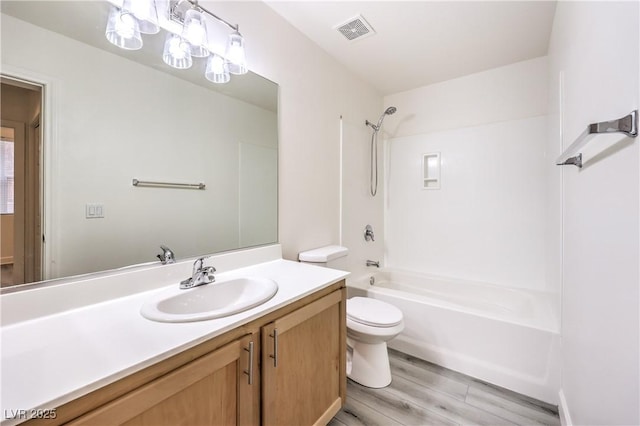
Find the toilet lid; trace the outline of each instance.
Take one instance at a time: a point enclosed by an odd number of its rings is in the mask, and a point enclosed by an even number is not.
[[[346,306],[347,317],[352,320],[366,325],[378,327],[391,327],[400,324],[403,318],[403,314],[397,307],[382,301],[370,298],[362,297],[353,297],[347,300],[347,308]]]

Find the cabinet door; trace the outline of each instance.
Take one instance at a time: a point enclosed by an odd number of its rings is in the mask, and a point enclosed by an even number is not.
[[[230,343],[179,368],[77,419],[70,424],[149,425],[255,425],[259,424],[259,391],[260,385],[256,358],[259,351],[256,333]],[[249,385],[249,373],[251,369],[252,381]],[[249,358],[253,354],[252,366]]]
[[[344,288],[326,296],[267,325],[262,328],[262,370],[263,378],[262,417],[264,425],[302,425],[326,424],[339,410],[344,400],[346,381],[345,362],[346,350],[344,298]]]

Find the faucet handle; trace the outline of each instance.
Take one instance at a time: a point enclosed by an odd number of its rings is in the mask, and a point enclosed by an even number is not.
[[[157,257],[161,262],[163,264],[168,264],[175,263],[175,256],[171,249],[164,245],[160,245],[160,247],[163,251],[163,253],[162,254],[158,254]]]
[[[212,266],[207,266],[209,267],[205,267],[202,269],[202,273],[204,280],[208,283],[215,282],[215,277],[214,273],[216,272],[216,268]]]
[[[365,241],[375,241],[373,229],[371,225],[366,225],[365,231],[364,235]]]
[[[194,261],[193,268],[193,275],[197,272],[202,271],[204,267],[204,260],[209,259],[207,258],[213,257],[210,255],[208,256],[203,256],[198,258]]]

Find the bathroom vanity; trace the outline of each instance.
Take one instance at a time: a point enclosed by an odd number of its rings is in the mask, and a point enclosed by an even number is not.
[[[326,424],[340,409],[345,399],[346,386],[345,365],[346,360],[345,291],[344,272],[279,259],[224,272],[219,276],[261,276],[275,280],[279,286],[277,294],[264,304],[228,317],[188,323],[167,323],[150,321],[140,315],[140,304],[164,289],[154,289],[51,315],[2,326],[3,350],[2,406],[5,413],[2,424],[117,424],[143,425],[176,424]],[[48,413],[50,418],[31,419],[7,418],[7,410]],[[43,339],[41,348],[28,338],[50,333],[55,336]],[[34,349],[42,351],[33,357]]]
[[[193,348],[140,372],[59,408],[59,421],[67,414],[70,418],[82,415],[71,423],[75,425],[108,424],[172,425],[180,423],[197,425],[210,424],[263,424],[267,425],[296,424],[326,424],[339,410],[345,395],[344,360],[345,355],[344,320],[345,293],[344,280],[327,288]]]

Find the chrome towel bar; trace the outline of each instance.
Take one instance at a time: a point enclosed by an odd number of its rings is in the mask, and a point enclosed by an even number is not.
[[[132,181],[132,185],[138,187],[157,187],[170,188],[191,189],[195,189],[204,190],[207,186],[203,183],[190,184],[178,183],[163,182],[149,181],[142,181],[134,178]]]
[[[574,165],[580,168],[582,167],[582,154],[578,152],[584,147],[591,137],[597,134],[608,133],[622,133],[629,137],[634,138],[638,136],[638,110],[635,110],[626,116],[620,119],[590,124],[585,131],[581,133],[578,137],[564,152],[556,161],[556,165]]]

